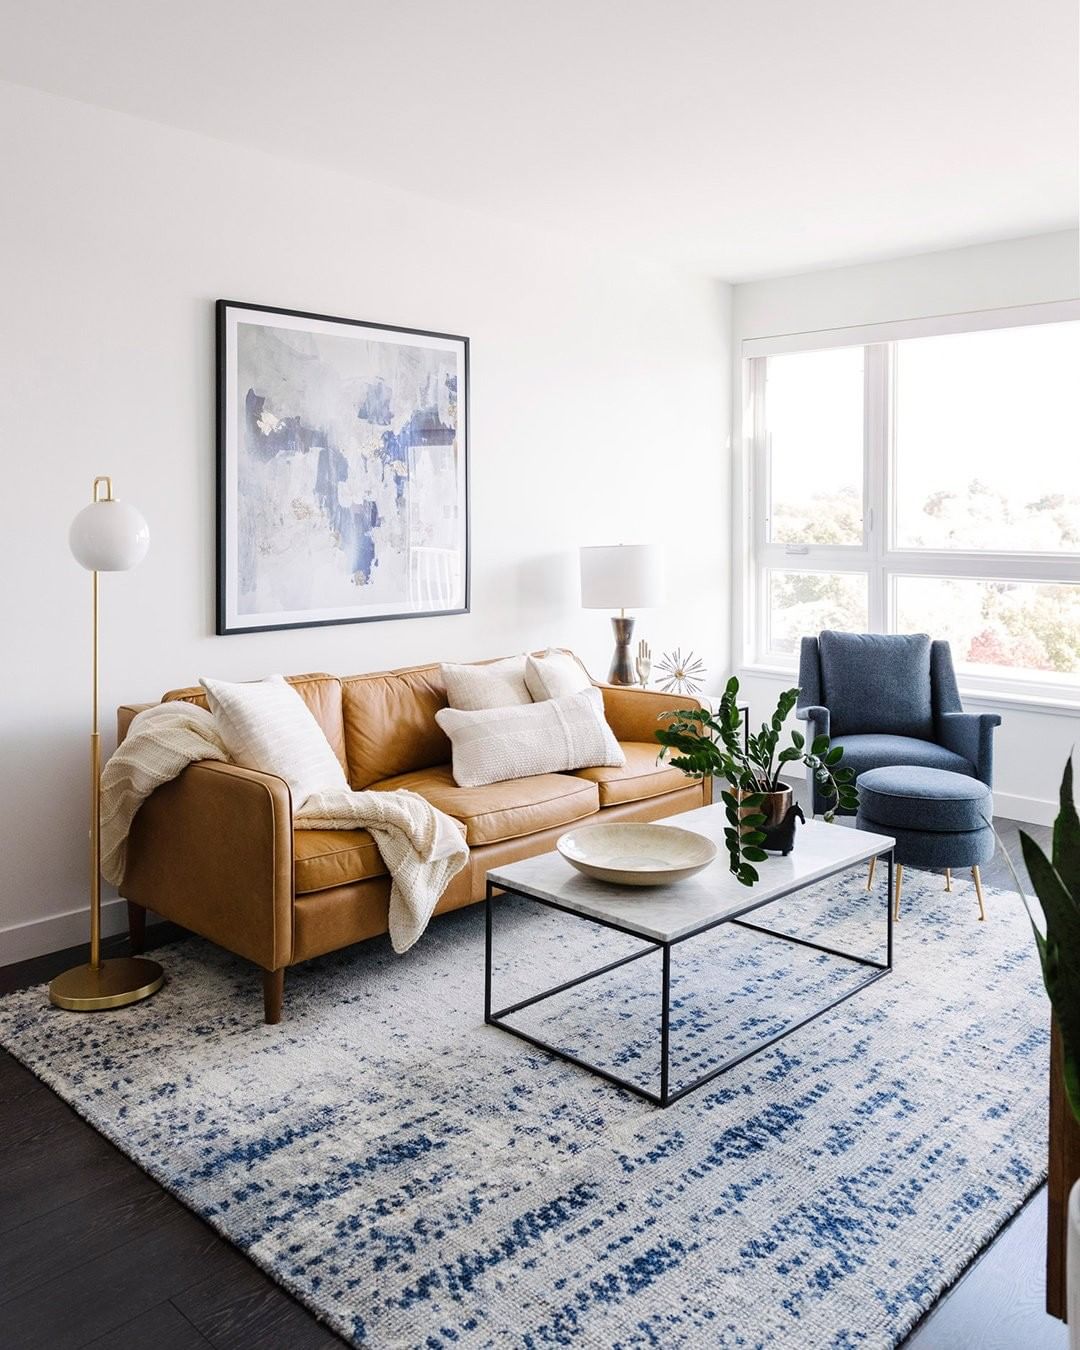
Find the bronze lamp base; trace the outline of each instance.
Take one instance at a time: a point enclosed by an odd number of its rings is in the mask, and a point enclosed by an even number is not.
[[[615,648],[608,676],[608,683],[619,685],[636,685],[638,680],[636,671],[630,650],[630,646],[635,624],[634,618],[614,616],[611,620],[615,638]]]

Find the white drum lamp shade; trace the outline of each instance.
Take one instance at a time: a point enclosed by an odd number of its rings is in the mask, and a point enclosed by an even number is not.
[[[80,511],[71,524],[68,540],[72,554],[83,567],[91,571],[121,571],[130,569],[140,563],[147,553],[150,537],[147,522],[136,508],[125,502],[113,499],[101,499],[93,502]]]
[[[657,545],[640,544],[636,545],[595,546],[582,547],[580,551],[582,606],[590,609],[632,610],[662,606],[665,601],[664,551]]]

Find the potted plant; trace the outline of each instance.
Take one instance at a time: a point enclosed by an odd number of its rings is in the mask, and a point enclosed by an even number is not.
[[[793,835],[795,806],[791,787],[780,782],[784,765],[801,761],[833,802],[824,819],[832,820],[837,808],[854,809],[857,805],[853,770],[838,767],[844,750],[831,744],[828,735],[818,735],[807,748],[804,736],[796,730],[790,731],[790,744],[780,749],[784,723],[797,702],[799,688],[783,691],[771,719],[743,742],[737,699],[739,684],[734,676],[728,682],[715,715],[703,709],[683,710],[660,715],[671,722],[654,733],[661,746],[660,757],[693,778],[713,777],[726,781],[729,788],[721,792],[728,823],[725,832],[731,871],[743,885],[752,886],[759,878],[753,863],[766,860],[769,847],[788,852]]]
[[[1023,857],[1043,914],[1045,932],[1040,930],[1015,870],[1013,876],[1031,922],[1045,986],[1053,1011],[1050,1151],[1051,1155],[1050,1240],[1048,1248],[1048,1307],[1057,1317],[1066,1315],[1062,1275],[1067,1270],[1067,1293],[1071,1346],[1080,1348],[1080,824],[1073,796],[1073,775],[1071,757],[1062,778],[1058,815],[1054,824],[1050,859],[1025,831],[1019,832]]]

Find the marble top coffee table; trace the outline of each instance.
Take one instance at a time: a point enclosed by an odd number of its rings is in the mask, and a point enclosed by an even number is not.
[[[894,954],[891,905],[894,840],[887,836],[811,821],[799,829],[792,853],[756,865],[761,880],[751,889],[741,885],[729,872],[723,832],[727,823],[724,808],[717,803],[656,822],[694,830],[716,841],[719,851],[716,861],[695,876],[669,886],[638,888],[616,886],[582,876],[555,851],[496,868],[486,874],[485,1020],[562,1059],[583,1068],[664,1108],[818,1017],[891,971]],[[869,971],[861,981],[824,1005],[807,1010],[779,1031],[688,1082],[672,1085],[670,1069],[670,1001],[672,948],[725,923],[852,962]],[[660,1041],[659,1091],[653,1091],[553,1045],[507,1021],[517,1012],[659,950],[662,954],[659,1031]],[[492,1009],[492,945],[494,901],[499,892],[513,893],[577,919],[585,920],[643,940],[646,945],[633,953],[505,1007]],[[888,860],[881,906],[885,935],[885,960],[876,960],[748,922],[746,916],[784,897],[881,856]]]

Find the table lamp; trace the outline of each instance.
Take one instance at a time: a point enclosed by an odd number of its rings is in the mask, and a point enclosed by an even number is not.
[[[59,974],[49,985],[50,1002],[68,1010],[87,1011],[125,1006],[148,997],[159,989],[165,977],[161,965],[149,959],[129,957],[102,960],[101,951],[100,801],[99,670],[99,572],[128,570],[143,560],[149,545],[149,529],[142,515],[134,507],[113,498],[111,478],[102,475],[94,479],[91,504],[80,511],[70,526],[69,545],[77,561],[92,574],[92,722],[90,738],[91,800],[90,831],[90,961]]]
[[[655,607],[664,604],[664,573],[662,549],[655,545],[616,545],[612,546],[588,546],[580,548],[582,606],[591,609],[617,609],[620,613],[611,620],[615,638],[615,648],[608,676],[608,683],[630,686],[638,681],[629,648],[636,620],[626,615],[626,610]]]

